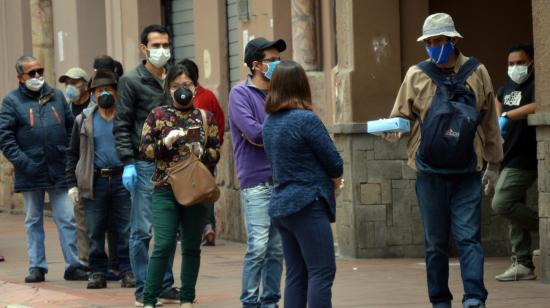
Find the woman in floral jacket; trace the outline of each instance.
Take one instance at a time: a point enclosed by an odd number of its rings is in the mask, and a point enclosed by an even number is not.
[[[149,263],[144,292],[144,307],[153,307],[161,290],[162,280],[171,253],[175,248],[177,231],[181,233],[182,254],[180,299],[181,307],[191,307],[195,297],[195,289],[200,263],[200,247],[204,222],[207,213],[207,209],[204,204],[198,204],[188,207],[183,207],[176,201],[171,186],[163,180],[166,175],[166,169],[187,158],[193,153],[209,168],[213,168],[219,159],[219,144],[218,129],[211,113],[207,112],[207,132],[203,128],[203,118],[200,109],[193,107],[193,98],[196,90],[185,66],[179,64],[172,67],[168,72],[165,82],[166,93],[171,97],[171,105],[154,108],[146,120],[143,129],[140,151],[144,159],[155,162],[156,166],[152,179],[155,184],[152,207],[154,235],[154,249]]]

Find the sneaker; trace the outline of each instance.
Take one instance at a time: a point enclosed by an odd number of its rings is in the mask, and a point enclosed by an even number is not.
[[[74,281],[87,281],[88,279],[88,275],[85,271],[80,268],[74,268],[72,269],[67,269],[64,274],[64,278],[65,280]]]
[[[503,273],[499,275],[495,276],[495,279],[499,281],[510,281],[529,280],[533,280],[537,277],[534,273],[533,269],[529,268],[524,265],[517,262],[514,258],[512,265]]]
[[[91,274],[88,280],[87,289],[100,289],[105,288],[107,287],[106,276],[105,274],[100,272],[96,272]]]
[[[134,288],[136,284],[136,281],[134,275],[132,271],[127,271],[121,275],[121,287],[124,288]]]
[[[158,296],[163,303],[168,304],[179,304],[180,302],[179,294],[179,290],[175,287],[172,288],[164,291]]]
[[[143,304],[143,298],[141,297],[142,298],[137,298],[135,301],[135,306],[138,307],[144,307],[144,305]],[[158,299],[155,305],[157,307],[164,305],[163,304],[163,302]],[[147,305],[146,307],[151,307],[153,306]]]
[[[29,269],[29,275],[25,277],[25,282],[28,283],[34,283],[41,282],[45,281],[45,270],[41,268],[35,267]]]
[[[209,231],[209,232],[205,234],[204,241],[203,247],[204,246],[215,246],[216,232],[212,230]]]

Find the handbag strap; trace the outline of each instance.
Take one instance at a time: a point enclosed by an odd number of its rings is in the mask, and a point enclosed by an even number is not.
[[[205,134],[205,138],[204,147],[206,151],[206,147],[208,140],[208,130],[207,115],[205,110],[200,108],[198,108],[201,114],[202,120],[203,129]]]

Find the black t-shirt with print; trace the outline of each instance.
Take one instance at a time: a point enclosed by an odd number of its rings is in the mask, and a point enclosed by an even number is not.
[[[509,119],[505,129],[504,138],[505,141],[503,146],[504,158],[502,166],[506,167],[533,170],[537,170],[537,160],[536,155],[537,149],[536,134],[535,127],[528,125],[527,119],[521,120],[511,120]],[[502,112],[509,111],[533,102],[535,93],[534,88],[535,84],[534,75],[531,75],[526,81],[519,85],[508,79],[507,83],[497,93],[497,98],[502,104]]]

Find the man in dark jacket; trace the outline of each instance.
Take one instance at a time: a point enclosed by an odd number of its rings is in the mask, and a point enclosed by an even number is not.
[[[15,171],[15,192],[23,192],[26,216],[25,220],[30,268],[29,275],[24,279],[27,283],[44,281],[48,270],[45,253],[44,242],[43,214],[45,192],[49,195],[54,219],[60,236],[61,246],[65,261],[64,279],[69,280],[87,280],[87,275],[82,269],[76,246],[76,232],[73,207],[67,195],[67,187],[65,179],[65,152],[73,122],[73,117],[61,91],[50,87],[43,79],[44,69],[36,58],[29,56],[22,56],[16,62],[16,67],[19,87],[4,97],[0,112],[0,148],[7,159],[13,164]]]
[[[154,163],[143,160],[139,155],[138,148],[140,144],[143,124],[152,109],[167,103],[164,90],[165,66],[170,58],[170,37],[166,28],[159,25],[149,25],[142,30],[141,38],[140,51],[146,60],[136,68],[121,77],[118,86],[118,95],[117,110],[114,121],[114,131],[117,150],[121,161],[125,164],[122,178],[124,186],[129,190],[132,196],[132,202],[130,222],[130,260],[136,280],[136,287],[135,291],[136,305],[142,304],[144,283],[146,278],[149,256],[148,249],[152,234],[152,198],[153,186],[151,180],[155,167]],[[179,292],[172,286],[174,281],[172,271],[173,257],[175,246],[163,282],[163,292],[159,295],[164,303],[174,302],[179,304]]]

